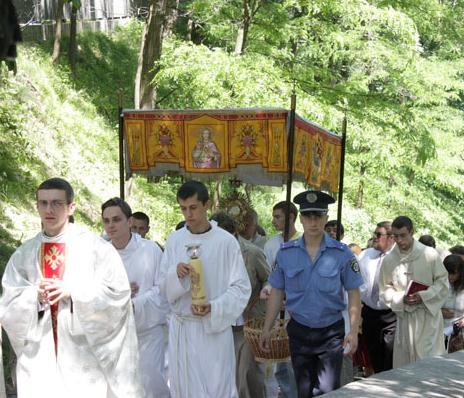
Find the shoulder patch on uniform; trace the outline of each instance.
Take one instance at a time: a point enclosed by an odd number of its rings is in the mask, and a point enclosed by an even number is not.
[[[329,242],[328,246],[339,250],[345,250],[346,247],[347,249],[347,245],[342,242],[336,240],[329,237]]]
[[[288,241],[281,244],[280,248],[283,249],[287,249],[293,247],[297,247],[298,245],[298,240],[291,240],[293,241]]]
[[[353,272],[358,273],[360,272],[359,264],[357,260],[355,259],[357,258],[352,258],[351,263],[351,270],[352,268]]]
[[[345,244],[339,241],[336,241],[336,247],[339,249],[343,250],[346,246]]]

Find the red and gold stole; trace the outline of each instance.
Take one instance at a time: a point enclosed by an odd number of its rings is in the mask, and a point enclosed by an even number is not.
[[[44,278],[62,279],[65,269],[65,243],[61,243],[51,242],[53,243],[43,242],[41,248],[41,259],[42,273]],[[51,306],[50,307],[54,341],[55,345],[55,353],[57,356],[57,345],[58,341],[57,328],[57,319],[59,302],[58,302]]]

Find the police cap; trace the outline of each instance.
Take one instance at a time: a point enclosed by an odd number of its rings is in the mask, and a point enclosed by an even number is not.
[[[325,193],[320,191],[309,190],[303,192],[299,194],[294,197],[293,202],[299,205],[299,209],[300,213],[306,213],[313,212],[323,214],[327,214],[329,204],[335,203],[335,199],[331,196]]]

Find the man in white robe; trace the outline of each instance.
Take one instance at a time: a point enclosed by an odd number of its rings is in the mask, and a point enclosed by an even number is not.
[[[143,397],[138,372],[137,342],[134,319],[131,309],[129,283],[120,257],[112,246],[96,235],[69,223],[69,217],[74,213],[73,190],[69,183],[61,178],[53,178],[42,183],[37,190],[37,207],[43,227],[43,231],[17,249],[8,262],[3,278],[3,294],[0,300],[0,321],[7,333],[17,357],[17,386],[18,398],[46,397],[50,398],[73,397],[112,398]],[[56,278],[43,278],[45,270],[62,270],[63,274]],[[52,307],[57,308],[52,319]]]
[[[412,222],[408,217],[400,216],[395,219],[392,224],[392,232],[396,245],[384,259],[379,275],[379,297],[397,314],[397,324],[393,352],[393,367],[397,368],[424,358],[445,353],[443,333],[443,321],[441,308],[448,295],[448,278],[446,270],[437,251],[420,243],[413,238],[414,231]],[[426,290],[419,291],[413,294],[407,294],[408,285],[413,281],[428,286]]]
[[[163,268],[166,272],[164,288],[172,313],[169,325],[169,354],[171,393],[174,398],[188,398],[192,397],[205,398],[229,398],[238,397],[235,382],[235,359],[232,326],[245,309],[251,293],[250,283],[238,242],[232,235],[217,226],[215,222],[208,222],[207,214],[210,204],[208,192],[204,184],[196,181],[189,181],[181,186],[177,194],[177,199],[186,222],[185,226],[171,234],[167,240],[163,257]],[[191,268],[186,246],[194,244],[200,245],[199,259],[202,263],[207,301],[206,305],[192,306],[189,272]]]
[[[131,219],[132,212],[130,206],[120,198],[113,198],[102,204],[102,215],[105,231],[122,259],[130,282],[139,348],[140,368],[145,398],[170,398],[170,393],[164,375],[164,357],[165,343],[164,328],[168,311],[168,304],[164,296],[160,295],[161,267],[162,250],[153,242],[142,238],[137,233],[131,233]]]

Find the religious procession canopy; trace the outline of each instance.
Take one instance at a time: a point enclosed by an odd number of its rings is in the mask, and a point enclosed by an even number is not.
[[[135,173],[151,177],[178,174],[195,179],[214,179],[226,177],[258,185],[269,185],[280,186],[286,183],[288,170],[287,151],[287,138],[289,126],[289,110],[272,108],[268,109],[254,109],[196,110],[123,110],[124,135],[126,146],[126,168],[128,175]],[[293,180],[305,182],[310,187],[334,193],[338,191],[341,151],[341,137],[303,118],[296,115],[293,162]]]

